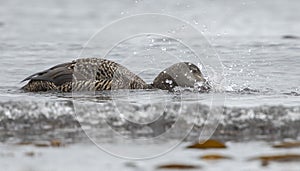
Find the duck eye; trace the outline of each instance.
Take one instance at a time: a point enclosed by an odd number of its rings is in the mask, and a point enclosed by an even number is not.
[[[197,71],[198,70],[193,70],[195,69],[191,70],[192,73],[196,73]]]

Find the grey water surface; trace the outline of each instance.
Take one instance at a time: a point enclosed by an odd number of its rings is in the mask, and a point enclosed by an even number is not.
[[[160,123],[170,128],[180,114],[184,119],[181,129],[195,125],[189,136],[196,139],[207,120],[219,125],[214,136],[233,140],[299,138],[300,108],[300,37],[300,24],[299,1],[231,1],[227,2],[213,1],[176,1],[171,3],[143,1],[71,1],[65,0],[43,1],[23,1],[14,0],[10,1],[0,1],[0,69],[0,142],[15,142],[27,140],[60,138],[74,141],[84,137],[80,125],[88,127],[87,131],[101,130],[100,136],[103,141],[109,141],[111,130],[102,125],[107,122],[114,129],[127,136],[154,136],[165,131],[166,128],[148,124],[160,117]],[[159,13],[178,17],[197,29],[204,36],[202,41],[192,39],[194,35],[190,33],[188,46],[168,37],[148,34],[140,35],[124,40],[112,48],[105,57],[121,63],[149,82],[167,66],[179,61],[189,59],[203,69],[205,75],[215,89],[211,92],[202,94],[192,90],[180,90],[176,93],[170,93],[158,90],[150,91],[99,92],[95,94],[77,96],[71,93],[26,93],[19,90],[25,83],[20,83],[25,77],[54,65],[81,57],[103,57],[102,48],[105,42],[98,42],[97,37],[86,46],[86,42],[98,31],[106,25],[118,19],[141,13]],[[213,56],[217,62],[209,64],[218,67],[212,69],[206,63],[206,56]],[[203,53],[198,56],[192,52],[193,49],[200,49]],[[132,125],[127,120],[137,123],[149,123],[145,125]],[[212,103],[214,108],[221,108],[218,113],[211,110]],[[179,131],[173,138],[182,138]],[[215,116],[218,121],[207,119]],[[95,104],[90,107],[81,107],[91,104]],[[109,38],[116,35],[104,35]],[[158,27],[164,24],[156,23]],[[123,28],[117,28],[120,33]]]

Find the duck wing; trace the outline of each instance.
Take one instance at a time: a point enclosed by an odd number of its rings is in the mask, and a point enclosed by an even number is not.
[[[57,65],[48,69],[34,74],[28,77],[21,81],[22,82],[30,80],[30,82],[39,81],[51,82],[58,86],[62,85],[67,82],[72,82],[73,76],[73,70],[75,62],[67,62],[69,63],[65,63]]]

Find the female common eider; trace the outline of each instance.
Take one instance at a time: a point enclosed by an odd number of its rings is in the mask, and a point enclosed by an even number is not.
[[[71,62],[57,65],[47,70],[36,73],[24,79],[23,81],[30,81],[20,89],[31,92],[46,91],[58,91],[62,92],[81,91],[95,91],[119,89],[150,89],[155,88],[172,91],[174,87],[178,86],[185,87],[193,87],[196,82],[204,82],[206,81],[198,67],[192,63],[184,62],[178,63],[171,66],[160,73],[154,80],[152,84],[148,84],[138,76],[130,71],[125,67],[115,62],[109,60],[97,58],[87,58],[83,59],[78,59]]]

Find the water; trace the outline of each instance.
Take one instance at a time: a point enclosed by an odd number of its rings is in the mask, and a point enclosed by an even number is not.
[[[272,108],[288,107],[290,111],[299,106],[299,87],[300,83],[299,74],[299,39],[283,39],[282,35],[300,35],[295,25],[299,24],[298,14],[286,12],[293,8],[293,2],[285,3],[282,7],[280,2],[270,4],[269,2],[260,3],[259,8],[254,11],[249,11],[242,13],[236,17],[228,17],[229,24],[223,24],[226,26],[220,28],[215,26],[224,22],[224,16],[214,13],[225,4],[214,2],[205,2],[206,9],[198,13],[198,9],[193,7],[194,1],[185,6],[179,2],[167,9],[161,8],[168,14],[176,16],[178,8],[186,12],[183,17],[205,35],[218,55],[223,66],[223,73],[219,72],[217,77],[226,79],[223,85],[213,85],[217,89],[214,94],[226,95],[225,105],[229,107],[250,108],[259,108],[266,105]],[[58,101],[72,100],[71,95],[37,93],[24,93],[17,90],[23,85],[19,82],[30,74],[50,67],[56,64],[73,60],[84,55],[80,53],[85,43],[91,35],[106,23],[110,22],[117,18],[132,15],[144,10],[148,11],[146,3],[136,3],[132,2],[115,4],[106,3],[119,10],[130,8],[127,12],[105,13],[106,7],[102,13],[96,12],[100,6],[84,5],[80,2],[70,4],[66,2],[54,1],[43,4],[38,2],[34,7],[27,3],[11,1],[2,3],[1,31],[6,34],[1,34],[1,63],[2,71],[0,78],[2,80],[0,89],[2,114],[3,118],[10,118],[15,103],[23,107],[32,105],[31,103],[37,104],[39,113],[44,115],[45,106],[38,104],[47,101],[54,104]],[[167,37],[148,35],[141,35],[124,41],[113,48],[106,57],[121,63],[139,75],[149,83],[162,69],[180,60],[196,59],[184,57],[194,55],[182,44],[173,39],[168,39]],[[186,93],[184,100],[197,104],[199,100],[203,104],[209,105],[212,95],[195,95],[195,93]],[[233,4],[225,5],[226,15],[230,16],[237,10],[247,8],[254,8],[255,4]],[[95,57],[100,50],[96,36],[94,42],[87,46],[84,53]],[[143,98],[150,96],[152,102],[136,98],[136,102],[144,102],[143,106],[159,102],[159,98],[146,93]],[[203,48],[200,43],[190,38],[191,49]],[[23,110],[19,115],[25,115],[33,109]],[[276,21],[268,22],[273,16],[276,11]],[[262,17],[262,21],[256,22],[252,19]],[[271,6],[265,11],[260,11],[267,5]],[[103,100],[102,103],[110,103],[110,100]],[[56,112],[52,112],[54,116],[61,115]],[[250,26],[243,24],[248,20]],[[173,99],[172,95],[167,94],[168,98]],[[213,82],[215,78],[210,77],[209,80]],[[286,9],[278,12],[278,8]],[[129,96],[135,96],[133,91]],[[57,108],[66,108],[62,105]],[[264,27],[260,24],[264,21]],[[208,52],[209,55],[216,52]],[[204,74],[207,71],[203,67]],[[151,116],[152,112],[146,114]],[[204,2],[199,2],[199,6]],[[211,26],[207,25],[209,21]]]
[[[241,141],[258,139],[270,141],[288,138],[299,139],[300,105],[300,81],[299,76],[300,60],[299,56],[300,48],[300,13],[295,12],[300,4],[296,1],[266,1],[262,2],[248,1],[235,2],[203,1],[178,1],[170,3],[164,2],[159,3],[148,1],[97,2],[69,1],[13,1],[0,1],[0,50],[1,54],[0,73],[0,142],[5,143],[27,141],[46,140],[56,138],[69,142],[86,142],[87,138],[80,127],[79,122],[86,132],[100,142],[118,142],[118,135],[112,134],[112,130],[105,126],[105,122],[122,136],[134,138],[140,137],[145,138],[154,137],[171,128],[178,118],[180,109],[183,121],[176,130],[165,138],[180,139],[188,133],[187,141],[196,140],[205,124],[219,124],[213,137],[225,140]],[[48,68],[54,65],[81,57],[99,56],[106,45],[96,38],[88,45],[83,54],[81,51],[90,37],[101,28],[112,21],[140,13],[163,13],[183,19],[203,33],[206,39],[199,41],[188,34],[189,47],[173,39],[157,35],[139,35],[120,42],[107,54],[106,58],[119,62],[150,83],[156,75],[166,67],[181,60],[189,60],[202,67],[205,75],[212,83],[215,89],[213,92],[203,94],[187,90],[176,93],[168,93],[160,90],[150,91],[101,92],[95,94],[74,96],[70,93],[24,93],[18,89],[25,84],[19,82],[29,75]],[[219,61],[207,63],[205,56],[201,56],[201,63],[189,49],[200,49],[203,55],[220,56]],[[214,97],[220,98],[215,107],[223,112],[215,113],[217,120],[210,120],[211,102]],[[150,124],[154,120],[158,120],[165,128]],[[224,67],[211,70],[209,65],[220,65]],[[295,39],[284,39],[283,35],[295,35]],[[118,36],[108,34],[108,40]],[[141,127],[131,122],[144,123]],[[195,126],[189,133],[189,127]],[[119,27],[120,32],[125,29]],[[218,84],[221,79],[222,84]]]

